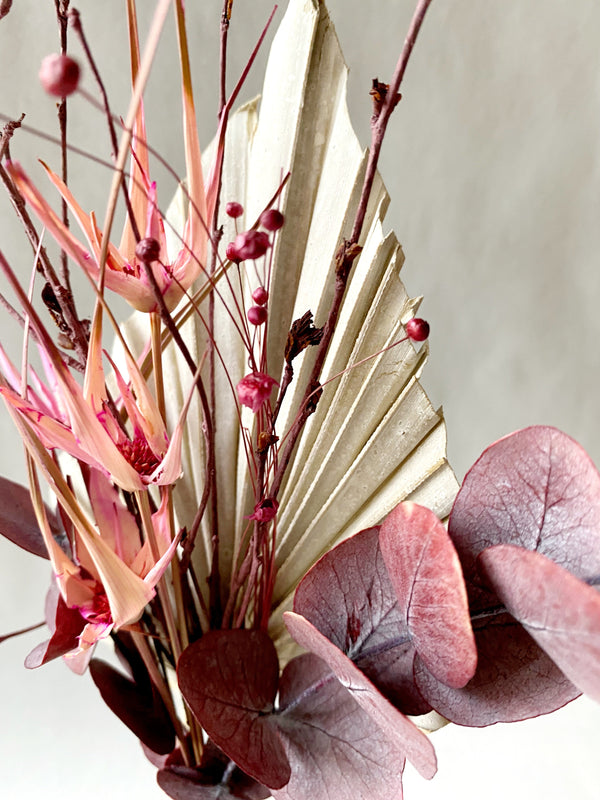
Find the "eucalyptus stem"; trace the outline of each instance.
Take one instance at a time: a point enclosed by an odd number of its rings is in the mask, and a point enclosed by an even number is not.
[[[164,679],[159,670],[154,657],[147,643],[146,638],[140,630],[132,630],[131,633],[133,641],[138,650],[150,677],[162,700],[173,723],[180,746],[182,755],[186,766],[190,767],[193,763],[187,744],[186,735],[180,720],[175,709],[171,693]]]

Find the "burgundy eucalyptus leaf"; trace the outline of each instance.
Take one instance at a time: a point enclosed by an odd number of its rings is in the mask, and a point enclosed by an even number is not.
[[[443,525],[431,510],[407,501],[397,506],[382,523],[379,538],[382,555],[397,596],[400,611],[407,621],[413,644],[422,661],[434,676],[450,687],[459,688],[465,685],[474,674],[477,663],[477,654],[471,625],[466,591],[457,554]]]
[[[273,791],[275,800],[354,800],[359,797],[371,797],[380,800],[402,800],[402,774],[405,762],[404,756],[343,687],[323,662],[310,653],[294,659],[285,667],[280,683],[280,710],[278,716],[286,750],[292,769],[291,779],[285,788]]]
[[[415,724],[399,711],[379,692],[377,688],[353,662],[309,621],[302,616],[293,612],[285,612],[284,617],[287,628],[294,639],[303,647],[322,659],[333,672],[341,684],[381,730],[397,751],[403,752],[425,778],[432,778],[437,769],[435,752],[430,740]]]
[[[307,619],[323,634],[350,658],[353,662],[400,711],[415,715],[426,713],[430,708],[415,687],[413,673],[414,649],[406,622],[406,615],[399,609],[395,593],[380,549],[378,528],[370,528],[359,533],[343,542],[322,557],[300,582],[294,597],[294,611]]]
[[[510,612],[578,688],[600,702],[600,596],[599,592],[544,556],[512,545],[499,545],[486,550],[478,557],[482,573]]]
[[[214,742],[246,773],[271,789],[284,787],[290,776],[290,767],[278,733],[278,727],[273,711],[278,688],[279,670],[276,651],[270,638],[262,631],[225,630],[209,632],[182,653],[177,666],[178,679],[183,696],[202,726]]]
[[[92,659],[90,663],[90,674],[104,701],[117,717],[153,752],[159,754],[171,753],[175,745],[175,732],[168,713],[162,700],[156,691],[149,687],[142,688],[103,660]]]
[[[45,609],[46,622],[52,633],[51,638],[36,646],[28,655],[25,660],[25,667],[29,669],[37,668],[50,661],[75,649],[79,643],[79,636],[85,626],[86,622],[77,609],[69,609],[61,596],[55,581],[53,581],[46,596]]]
[[[28,489],[5,478],[0,478],[0,534],[27,551],[42,558],[48,558],[47,548],[42,537],[31,501],[30,493]],[[64,536],[61,532],[54,516],[50,510],[46,509],[49,521],[55,537],[61,546],[65,546]]]
[[[0,0],[0,19],[6,16],[9,12],[11,8],[12,4],[12,0]]]
[[[219,750],[210,740],[204,747],[201,766],[197,768],[189,768],[182,765],[170,765],[158,771],[157,781],[162,790],[174,800],[266,800],[270,795],[270,790],[255,781],[244,773]]]
[[[463,689],[452,689],[435,678],[417,656],[415,660],[415,678],[419,688],[439,713],[450,721],[466,726],[481,727],[500,722],[515,722],[551,712],[565,705],[581,693],[577,689],[515,619],[508,614],[493,612],[472,620],[478,653],[478,666],[475,675]]]
[[[163,768],[157,772],[157,783],[167,796],[175,800],[222,800],[231,800],[232,796],[228,791],[219,785],[204,785],[195,780],[194,770],[190,769],[184,774],[172,768]]]

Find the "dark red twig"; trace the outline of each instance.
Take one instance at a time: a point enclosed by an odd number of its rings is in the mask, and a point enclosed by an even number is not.
[[[269,493],[271,497],[276,498],[297,441],[307,419],[316,408],[320,390],[319,378],[335,328],[352,266],[361,249],[358,244],[364,223],[368,203],[372,189],[382,144],[391,114],[397,103],[397,96],[416,40],[432,0],[419,0],[415,11],[391,82],[383,101],[371,123],[371,146],[361,194],[350,239],[343,242],[336,256],[336,270],[334,295],[314,364],[297,417],[288,434],[286,444],[281,453]]]

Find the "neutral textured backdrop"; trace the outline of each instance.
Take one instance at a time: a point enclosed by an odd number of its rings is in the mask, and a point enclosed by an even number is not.
[[[460,478],[485,446],[503,434],[532,423],[554,424],[577,438],[600,463],[598,351],[600,280],[599,268],[600,132],[600,5],[586,0],[434,0],[404,85],[404,97],[390,131],[380,167],[393,200],[386,221],[395,230],[407,256],[403,276],[410,293],[426,295],[421,312],[432,322],[431,359],[423,381],[435,403],[443,403],[449,429],[449,456]],[[32,673],[22,670],[22,658],[41,636],[37,633],[3,644],[0,650],[0,782],[3,798],[20,800],[162,798],[136,742],[99,702],[89,680],[73,676],[58,662]],[[596,799],[600,777],[596,733],[600,710],[584,699],[549,717],[480,731],[449,728],[435,735],[441,771],[430,785],[408,773],[406,797],[499,800],[508,796],[551,799]],[[367,145],[370,79],[390,77],[413,9],[413,0],[330,0],[329,5],[350,70],[350,112],[360,138]],[[41,56],[57,48],[51,0],[14,0],[12,13],[0,23],[0,110],[13,116],[25,110],[30,125],[54,132],[53,103],[38,89],[35,77]],[[116,111],[124,114],[129,90],[122,0],[81,0],[79,6]],[[0,633],[39,620],[48,576],[48,568],[0,540]],[[216,41],[221,0],[188,1],[198,120],[204,143],[214,132],[216,97]],[[166,32],[150,88],[149,136],[181,172],[179,90],[168,81],[176,74],[172,25]],[[267,0],[237,0],[232,28],[232,76],[238,72],[271,8]],[[24,275],[32,259],[6,201],[0,197],[0,248]],[[90,208],[104,209],[107,175],[74,160],[71,180]],[[103,120],[77,98],[73,104],[72,140],[105,147]],[[23,455],[8,420],[0,416],[0,474],[23,478]],[[26,164],[39,154],[57,167],[56,149],[20,134],[12,150]],[[259,92],[262,59],[252,75],[245,96]],[[17,341],[14,326],[2,322],[2,338]],[[140,7],[152,9],[152,0],[142,0]]]

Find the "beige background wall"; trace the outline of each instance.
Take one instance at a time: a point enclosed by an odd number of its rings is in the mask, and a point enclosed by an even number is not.
[[[432,324],[431,359],[423,380],[434,401],[444,405],[449,431],[449,455],[460,477],[488,443],[510,431],[536,422],[556,425],[576,437],[600,463],[599,366],[600,207],[600,5],[589,0],[435,0],[406,78],[404,97],[390,131],[380,167],[393,200],[387,218],[405,248],[404,279],[410,292],[425,295],[422,312]],[[155,798],[162,797],[135,742],[97,700],[92,686],[55,663],[34,674],[21,669],[22,657],[40,639],[37,633],[0,646],[1,784],[4,798]],[[407,797],[499,800],[505,796],[595,799],[599,780],[596,732],[600,711],[589,702],[579,701],[556,715],[515,726],[473,731],[450,728],[436,735],[441,774],[429,785],[409,774]],[[414,0],[330,0],[329,5],[350,69],[350,112],[361,140],[367,145],[370,77],[389,78],[406,31]],[[24,110],[31,125],[53,131],[52,104],[34,80],[40,58],[56,48],[51,0],[14,0],[14,10],[0,25],[0,110],[13,116]],[[47,569],[0,540],[0,633],[39,620],[47,579]],[[125,112],[128,85],[122,1],[81,0],[79,6],[117,112]],[[216,87],[214,69],[220,0],[188,1],[199,124],[203,142],[214,130]],[[150,87],[149,134],[155,145],[181,170],[179,98],[165,77],[175,73],[172,29],[168,29]],[[232,76],[239,69],[271,7],[265,0],[235,0]],[[32,259],[4,198],[0,198],[0,248],[24,275]],[[76,194],[84,192],[90,208],[103,209],[107,176],[74,159],[72,179]],[[77,99],[73,105],[72,137],[90,147],[105,139],[102,119]],[[23,478],[22,456],[9,422],[0,416],[0,474]],[[14,155],[30,165],[37,154],[58,165],[56,149],[22,135],[13,146]],[[247,97],[260,90],[260,63],[248,85]],[[14,326],[2,323],[1,332],[16,343]]]

